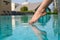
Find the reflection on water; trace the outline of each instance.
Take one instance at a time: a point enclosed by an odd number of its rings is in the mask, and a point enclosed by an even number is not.
[[[24,23],[28,23],[28,16],[25,16],[25,15],[21,17],[21,22]]]
[[[39,40],[48,40],[47,35],[48,34],[44,31],[39,29],[36,25],[32,25],[32,28],[36,35],[38,36]]]
[[[54,15],[54,20],[53,24],[54,22],[53,26],[55,35],[58,34],[58,17],[57,16],[59,15]]]
[[[38,19],[38,22],[41,23],[42,26],[46,25],[46,24],[50,19],[51,17],[52,16],[47,14],[43,16]]]
[[[60,11],[58,14],[58,40],[60,40]],[[59,0],[59,1],[60,1],[60,0]]]
[[[12,23],[11,18],[10,16],[0,16],[0,39],[8,36],[12,35],[12,26],[11,21]]]
[[[46,25],[43,27],[42,25],[39,24],[36,25],[35,23],[36,27],[37,27],[37,29],[39,29],[39,30],[43,31],[41,32],[42,34],[43,34],[42,36],[43,36],[43,39],[45,37],[45,39],[44,40],[58,40],[58,33],[57,32],[58,32],[58,29],[57,29],[57,18],[55,19],[55,17],[54,18],[52,14],[50,19],[49,22],[46,23]],[[57,15],[55,15],[57,17]],[[45,36],[43,36],[43,35],[45,35]],[[42,33],[42,32],[44,32]],[[56,23],[55,23],[56,22]],[[44,34],[43,34],[44,33]]]
[[[7,25],[9,29],[6,29],[6,31],[7,31],[6,33],[8,35],[10,33],[10,34],[13,34],[10,37],[4,38],[4,40],[57,40],[58,39],[58,28],[57,27],[58,25],[57,25],[58,23],[57,23],[57,15],[50,15],[51,16],[50,19],[48,20],[48,22],[45,22],[47,18],[45,18],[39,21],[41,21],[43,20],[44,22],[43,23],[44,23],[44,26],[41,23],[37,22],[34,25],[31,26],[31,25],[28,24],[29,20],[31,19],[32,15],[25,15],[25,16],[24,15],[21,15],[19,16],[18,14],[17,16],[12,16],[12,19],[11,16],[5,16],[5,18],[2,19],[2,17],[0,17],[1,18],[1,20],[0,20],[2,22],[1,24],[2,24],[3,27],[4,27],[4,25],[6,26]],[[0,27],[0,30],[3,29]],[[5,31],[1,31],[5,33]],[[3,23],[6,23],[3,25]],[[0,35],[1,35],[1,32],[0,32]],[[6,27],[4,29],[7,28]],[[12,31],[12,29],[14,30]],[[11,28],[11,27],[13,27]],[[48,16],[47,16],[48,17]],[[4,19],[4,20],[3,20]],[[8,24],[8,25],[7,24]],[[0,25],[1,26],[1,25]],[[34,25],[35,25],[35,26]],[[7,31],[8,30],[8,31]],[[10,31],[9,30],[10,30]],[[9,31],[9,32],[8,31]],[[8,33],[7,32],[8,32]],[[13,32],[13,33],[12,33]]]

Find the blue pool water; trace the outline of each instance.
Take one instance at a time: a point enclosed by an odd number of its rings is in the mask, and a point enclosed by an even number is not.
[[[48,19],[49,18],[40,19],[41,21],[45,21],[43,22],[41,22],[41,23],[37,21],[37,22],[33,24],[35,25],[29,25],[28,23],[32,16],[33,15],[17,15],[15,16],[0,16],[0,20],[1,18],[0,23],[0,33],[1,37],[0,35],[0,40],[58,40],[58,26],[57,19],[58,21],[57,16],[58,15],[50,15],[50,19],[48,20],[46,19]],[[46,21],[47,20],[47,21],[48,22],[44,22]],[[48,16],[47,15],[47,17],[48,17]]]

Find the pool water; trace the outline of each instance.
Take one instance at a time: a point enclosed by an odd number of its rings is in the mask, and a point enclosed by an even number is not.
[[[57,19],[58,21],[57,15],[50,15],[50,19],[48,21],[47,19],[49,19],[45,17],[43,20],[43,18],[39,20],[42,21],[41,23],[38,21],[32,25],[28,25],[30,24],[28,23],[32,16],[33,15],[14,15],[16,16],[12,15],[14,16],[0,16],[0,20],[1,18],[0,23],[0,40],[58,40],[58,26]],[[47,22],[45,21],[47,20]],[[47,15],[47,17],[48,17],[48,16]]]

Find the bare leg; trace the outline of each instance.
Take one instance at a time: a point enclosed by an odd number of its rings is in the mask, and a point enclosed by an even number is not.
[[[47,13],[45,12],[43,13],[35,13],[29,23],[31,24],[37,21],[40,17],[45,15]]]
[[[38,9],[33,16],[29,23],[29,24],[33,24],[35,22],[42,16],[46,14],[45,10],[52,1],[53,0],[44,0]]]

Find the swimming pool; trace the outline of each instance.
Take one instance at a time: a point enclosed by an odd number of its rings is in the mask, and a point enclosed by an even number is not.
[[[57,15],[49,15],[51,16],[49,20],[46,19],[47,18],[42,19],[41,17],[41,21],[43,22],[44,20],[44,23],[43,23],[39,23],[38,21],[33,25],[29,25],[28,23],[32,16],[33,15],[14,15],[16,16],[12,15],[14,16],[0,16],[0,20],[1,18],[0,23],[0,33],[1,37],[0,35],[0,40],[58,40],[58,26],[57,28],[58,24],[57,22],[58,18],[57,20]],[[45,22],[45,20],[49,21],[47,22]]]

